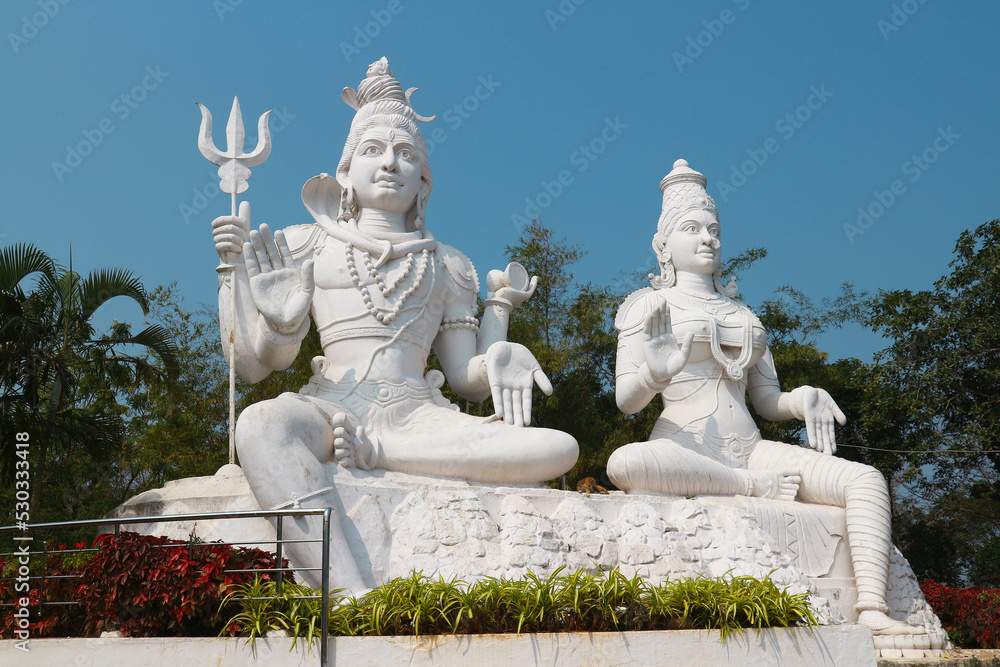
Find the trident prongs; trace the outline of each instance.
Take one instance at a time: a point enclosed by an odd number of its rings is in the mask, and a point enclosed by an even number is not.
[[[258,166],[266,160],[271,150],[271,143],[268,122],[271,111],[265,112],[260,118],[258,124],[258,144],[251,153],[244,153],[245,132],[238,97],[234,97],[234,102],[226,129],[227,149],[223,152],[216,148],[212,136],[212,115],[206,106],[197,103],[203,115],[198,142],[199,149],[206,159],[219,166],[220,190],[235,196],[245,191],[248,187],[247,180],[250,176],[250,167]],[[236,215],[235,204],[232,215]]]

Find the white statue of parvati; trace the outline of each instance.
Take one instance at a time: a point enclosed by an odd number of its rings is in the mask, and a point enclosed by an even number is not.
[[[250,232],[249,209],[213,221],[216,247],[224,263],[236,264],[235,364],[238,375],[250,384],[292,364],[313,319],[324,353],[313,360],[314,377],[297,393],[289,393],[250,406],[239,417],[235,434],[240,463],[260,507],[336,505],[336,476],[384,470],[486,483],[531,484],[556,478],[574,465],[579,451],[575,439],[563,432],[529,427],[533,383],[549,394],[552,387],[528,349],[505,340],[510,311],[530,296],[536,284],[517,263],[489,274],[482,323],[477,317],[478,277],[466,255],[433,239],[424,222],[432,181],[425,143],[417,122],[430,120],[415,113],[409,101],[413,90],[403,91],[384,58],[372,65],[358,90],[345,89],[343,98],[356,112],[334,179],[324,174],[307,182],[302,199],[316,221],[272,233],[266,224]],[[358,593],[367,588],[336,521],[331,549],[331,586]],[[461,413],[439,391],[445,378],[456,393],[475,402],[492,395],[498,415],[490,419]],[[322,554],[317,544],[288,544],[294,566],[319,569]],[[220,280],[220,318],[225,350],[230,330],[228,281]],[[286,538],[316,536],[315,522],[285,521]],[[432,348],[444,372],[426,370]],[[336,473],[331,475],[323,465],[336,461]]]
[[[658,395],[665,406],[647,441],[628,444],[613,452],[607,467],[609,478],[623,491],[678,495],[742,495],[845,507],[849,546],[857,584],[859,621],[878,634],[913,634],[921,631],[887,616],[886,593],[890,548],[890,503],[886,481],[875,468],[835,457],[834,422],[845,423],[845,416],[826,391],[808,386],[781,392],[765,329],[755,315],[735,297],[735,284],[723,285],[720,276],[721,229],[716,205],[706,191],[706,178],[679,159],[660,185],[664,200],[653,245],[661,270],[648,287],[629,295],[615,318],[619,334],[616,368],[616,398],[623,413],[637,413]],[[810,448],[763,440],[744,402],[747,392],[759,414],[770,421],[794,418],[805,421]]]

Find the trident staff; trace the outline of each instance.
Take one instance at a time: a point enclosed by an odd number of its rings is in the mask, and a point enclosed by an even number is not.
[[[244,153],[245,132],[238,97],[235,97],[226,129],[227,149],[223,152],[216,148],[212,136],[212,116],[207,107],[197,102],[203,116],[198,141],[199,149],[206,159],[219,166],[220,189],[231,195],[231,216],[249,217],[249,202],[244,202],[238,208],[237,195],[247,191],[251,168],[262,164],[269,156],[271,144],[268,122],[271,111],[265,112],[258,121],[258,144],[251,153]],[[223,261],[216,269],[230,285],[229,375],[229,464],[235,463],[235,318],[236,312],[235,265]]]

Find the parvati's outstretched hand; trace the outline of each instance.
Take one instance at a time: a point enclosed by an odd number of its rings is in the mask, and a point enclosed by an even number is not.
[[[537,361],[528,349],[522,345],[504,341],[492,344],[486,354],[487,375],[497,416],[502,417],[506,423],[518,426],[526,426],[530,423],[531,415],[533,384],[537,383],[540,389],[547,395],[552,395],[553,387]]]
[[[824,390],[806,385],[797,388],[790,393],[789,406],[793,416],[805,422],[809,446],[819,452],[831,455],[835,453],[836,449],[834,421],[842,425],[846,425],[846,415],[842,412],[828,392]]]
[[[644,318],[642,333],[645,363],[649,376],[658,385],[664,385],[686,365],[690,355],[693,333],[687,333],[679,346],[672,332],[668,303],[661,300]]]
[[[282,231],[272,234],[267,224],[262,224],[259,231],[250,231],[248,242],[243,245],[243,254],[246,265],[251,294],[258,311],[276,331],[285,334],[293,333],[299,329],[310,308],[315,287],[312,260],[306,260],[299,269],[296,265]]]

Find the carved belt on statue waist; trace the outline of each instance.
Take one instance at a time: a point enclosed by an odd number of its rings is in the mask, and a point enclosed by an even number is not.
[[[406,382],[396,383],[381,381],[363,381],[358,383],[346,381],[335,382],[323,376],[314,375],[300,393],[335,402],[341,402],[349,398],[353,402],[361,401],[365,404],[383,408],[407,399],[412,399],[422,402],[432,401],[434,397],[434,390],[426,384],[418,384]]]
[[[427,344],[425,337],[408,329],[398,329],[386,326],[365,326],[363,327],[354,327],[330,331],[322,331],[321,336],[321,345],[324,347],[337,341],[362,338],[384,338],[389,339],[393,338],[410,343],[422,348]]]
[[[714,433],[681,427],[662,418],[655,425],[650,439],[664,439],[673,441],[708,457],[731,468],[746,468],[747,460],[757,443],[762,439],[758,431],[745,435],[733,433],[724,436]]]

